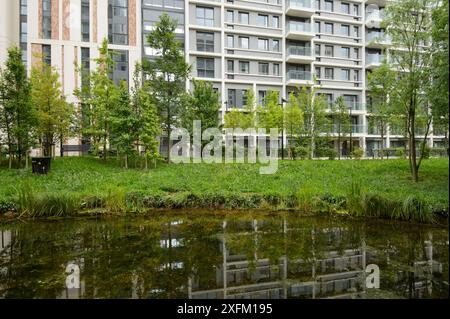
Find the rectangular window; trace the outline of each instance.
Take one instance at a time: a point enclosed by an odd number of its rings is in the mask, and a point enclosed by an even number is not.
[[[330,108],[333,104],[333,94],[329,93],[326,94],[327,102],[327,103]]]
[[[212,27],[214,26],[214,10],[213,8],[201,7],[196,7],[196,21],[198,25]]]
[[[280,18],[277,16],[273,16],[272,19],[272,27],[275,28],[280,28]]]
[[[108,5],[108,39],[111,44],[117,44],[128,45],[128,0],[109,0]]]
[[[227,38],[227,47],[230,48],[234,48],[234,36],[232,35],[228,35]]]
[[[354,70],[354,80],[355,82],[359,82],[359,70]]]
[[[247,98],[247,90],[243,89],[242,91],[241,89],[242,105],[242,106],[246,106],[247,104],[248,99]]]
[[[355,4],[353,6],[353,13],[355,16],[359,16],[359,5]]]
[[[258,50],[268,51],[269,49],[269,43],[268,39],[258,39]]]
[[[239,61],[239,71],[240,73],[244,73],[248,74],[249,72],[249,62],[247,61]]]
[[[321,45],[319,44],[315,44],[315,54],[316,56],[320,56],[321,54]]]
[[[227,60],[227,69],[229,73],[234,73],[234,61],[232,60]]]
[[[276,63],[274,64],[273,65],[273,75],[278,76],[280,75],[280,64]]]
[[[51,33],[51,25],[52,21],[51,12],[51,0],[42,0],[42,35],[44,39],[51,39],[52,34]]]
[[[249,24],[249,13],[245,12],[239,12],[239,23],[244,24]]]
[[[350,70],[348,69],[342,69],[341,72],[341,80],[349,81],[350,79]]]
[[[258,17],[258,24],[259,26],[268,27],[268,16],[266,15],[259,14]]]
[[[325,33],[329,34],[333,34],[333,23],[325,23]]]
[[[332,68],[325,68],[325,79],[333,79],[334,77],[334,69]]]
[[[122,50],[114,50],[113,59],[115,63],[114,69],[112,74],[110,76],[113,81],[118,85],[119,85],[121,81],[125,81],[125,82],[129,83],[129,62],[128,51]]]
[[[334,47],[329,45],[325,45],[325,56],[332,57],[333,57],[334,53],[333,50],[334,52]]]
[[[341,50],[341,57],[346,58],[350,58],[350,48],[348,47],[342,47]]]
[[[332,12],[333,10],[333,1],[331,0],[325,0],[325,11],[329,11]]]
[[[262,63],[260,62],[258,66],[259,74],[262,75],[268,75],[269,73],[269,63]]]
[[[353,31],[353,36],[355,37],[359,37],[359,30],[358,26],[354,26]]]
[[[280,45],[279,40],[273,40],[272,44],[273,46],[273,51],[275,52],[279,52],[280,50]]]
[[[90,13],[90,7],[89,0],[82,0],[81,3],[81,40],[85,42],[89,42],[90,40],[90,16],[89,11]]]
[[[247,37],[239,37],[240,47],[243,49],[249,49],[249,38]]]
[[[354,48],[354,57],[355,59],[359,59],[359,49],[358,48]]]
[[[345,3],[341,2],[341,12],[346,14],[350,14],[350,5],[349,3]]]
[[[210,52],[214,52],[214,33],[197,32],[197,51]]]
[[[316,67],[315,70],[315,74],[318,79],[322,78],[321,77],[321,69],[320,67]]]
[[[321,32],[320,27],[320,23],[319,21],[315,21],[315,26],[314,24],[315,28],[315,31],[316,33],[320,33]]]
[[[51,46],[49,45],[42,45],[42,55],[43,63],[48,64],[46,65],[51,65]]]
[[[230,10],[228,10],[227,13],[227,22],[232,23],[234,23],[234,11]]]
[[[320,10],[321,8],[321,0],[315,0],[315,9]]]
[[[81,82],[83,87],[87,85],[89,85],[90,63],[90,49],[88,48],[83,48],[82,46],[81,51]]]
[[[197,60],[197,73],[198,77],[210,78],[214,78],[214,59],[212,58],[204,58],[198,57]]]
[[[265,105],[266,91],[261,91],[263,90],[259,91],[258,92],[258,101],[260,105]]]
[[[341,25],[341,35],[350,36],[350,26],[348,25]]]
[[[236,90],[234,89],[228,89],[228,107],[232,107],[230,108],[236,107]]]

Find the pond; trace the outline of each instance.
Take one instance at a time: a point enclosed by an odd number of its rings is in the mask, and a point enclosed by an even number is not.
[[[343,218],[301,217],[291,213],[264,214],[256,213],[207,214],[194,211],[157,213],[144,217],[106,217],[19,221],[0,224],[0,298],[316,298],[448,298],[448,255],[449,235],[448,228],[377,220],[360,221]]]

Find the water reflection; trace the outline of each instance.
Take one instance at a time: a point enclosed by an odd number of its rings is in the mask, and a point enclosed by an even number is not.
[[[136,218],[91,219],[32,222],[0,226],[0,297],[7,298],[431,298],[443,298],[448,296],[448,230],[414,225],[371,221],[363,223],[317,218],[300,218],[289,215],[278,216],[202,217],[190,213],[185,215]],[[372,288],[374,274],[369,271],[369,264],[380,269],[379,289]]]

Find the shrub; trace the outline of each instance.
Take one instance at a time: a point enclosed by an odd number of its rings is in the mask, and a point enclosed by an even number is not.
[[[18,210],[17,209],[16,204],[12,201],[10,201],[2,199],[0,201],[0,215],[3,214],[10,212],[14,212]]]
[[[362,158],[364,154],[364,152],[362,148],[358,147],[356,147],[356,149],[355,147],[351,153],[351,157],[358,160]]]
[[[425,159],[426,159],[430,158],[431,150],[431,148],[427,146],[425,146],[422,153],[422,157]]]
[[[295,153],[297,158],[304,159],[306,159],[310,157],[310,149],[307,147],[299,146],[295,148]]]
[[[327,156],[329,160],[333,160],[336,159],[337,155],[338,155],[337,151],[333,148],[329,148],[327,151]]]
[[[402,158],[405,157],[405,149],[401,147],[397,148],[395,148],[395,156],[402,157]]]

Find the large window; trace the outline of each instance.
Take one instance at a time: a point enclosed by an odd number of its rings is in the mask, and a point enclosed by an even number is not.
[[[90,64],[90,50],[91,49],[82,47],[81,50],[81,82],[83,87],[88,86],[89,84]]]
[[[333,24],[331,23],[325,23],[325,33],[332,34],[333,34]]]
[[[198,77],[213,78],[214,78],[214,59],[212,58],[203,58],[199,57],[198,59],[197,57],[197,73]]]
[[[20,0],[20,47],[22,51],[22,60],[26,65],[27,61],[27,55],[28,31],[27,6],[27,0]]]
[[[325,79],[333,79],[334,77],[334,69],[332,68],[325,68]]]
[[[227,38],[227,47],[230,48],[234,48],[234,36],[232,35],[228,35]]]
[[[342,1],[341,6],[341,12],[346,14],[350,14],[350,4],[348,3],[343,3]]]
[[[109,0],[108,11],[108,28],[109,42],[112,44],[117,44],[128,45],[128,0]]]
[[[240,47],[243,49],[249,49],[249,38],[247,37],[239,37]]]
[[[247,12],[239,12],[239,23],[244,24],[249,24],[249,13]]]
[[[51,0],[42,0],[42,35],[44,39],[51,39],[52,34],[51,33]]]
[[[214,52],[214,33],[197,32],[197,51],[212,52]]]
[[[258,17],[258,24],[259,26],[268,27],[268,16],[266,15],[259,14]]]
[[[89,0],[81,0],[81,40],[87,42],[91,41],[90,40],[90,13],[89,15],[90,7]]]
[[[350,79],[350,70],[348,69],[342,69],[341,72],[341,80],[349,81]]]
[[[198,25],[213,27],[214,25],[214,10],[213,8],[201,7],[197,7],[196,10],[196,20]]]
[[[239,61],[239,72],[242,73],[247,73],[248,75],[249,71],[249,62],[247,61]]]
[[[280,64],[276,63],[274,64],[273,65],[273,75],[278,76],[280,75]]]
[[[280,26],[280,18],[277,16],[273,16],[272,19],[272,27],[275,28],[279,28]]]
[[[269,73],[269,63],[262,63],[260,62],[258,66],[259,74],[264,75],[268,75]]]
[[[227,60],[227,71],[230,73],[234,73],[234,61],[232,60]]]
[[[235,107],[236,105],[236,90],[234,89],[228,89],[228,107]]]
[[[273,40],[272,43],[273,51],[275,52],[279,52],[280,50],[280,44],[279,40]]]
[[[329,11],[332,12],[333,10],[333,1],[331,0],[325,0],[325,11]]]
[[[346,58],[350,58],[350,48],[348,47],[342,47],[341,50],[341,57]]]
[[[350,26],[348,25],[341,25],[341,35],[350,36]]]
[[[334,47],[329,45],[325,45],[325,56],[332,57],[333,57],[334,53],[333,52]]]
[[[269,40],[267,39],[258,39],[258,50],[268,51],[269,49]]]
[[[227,22],[232,23],[234,23],[234,11],[232,10],[228,10],[227,13]]]
[[[113,53],[113,59],[115,63],[115,66],[112,74],[110,75],[113,81],[118,85],[119,85],[121,81],[125,81],[125,82],[129,83],[129,62],[128,51],[122,50],[114,50]]]
[[[44,63],[48,65],[51,65],[51,46],[49,45],[42,45],[42,58]]]

